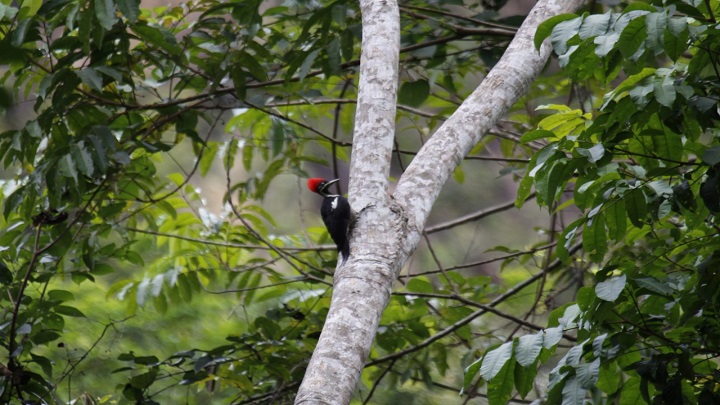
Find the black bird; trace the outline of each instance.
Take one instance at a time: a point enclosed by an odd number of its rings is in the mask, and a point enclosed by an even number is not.
[[[352,214],[351,208],[347,199],[339,195],[330,193],[329,188],[332,184],[336,183],[340,179],[328,180],[321,178],[310,178],[307,182],[308,187],[311,191],[319,194],[324,197],[321,207],[321,217],[342,258],[342,265],[346,262],[349,256],[348,230],[350,225]]]

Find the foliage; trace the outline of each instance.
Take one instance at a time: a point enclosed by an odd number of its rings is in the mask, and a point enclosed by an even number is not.
[[[594,403],[702,404],[720,402],[719,333],[718,213],[720,209],[718,187],[720,101],[717,23],[720,3],[695,1],[632,3],[630,6],[602,14],[566,15],[549,20],[537,31],[536,44],[549,37],[563,69],[574,81],[599,81],[610,88],[602,98],[585,100],[577,110],[560,104],[541,107],[554,113],[542,119],[536,129],[523,135],[523,142],[543,141],[543,147],[531,160],[516,203],[522,204],[533,185],[537,193],[537,201],[554,211],[577,207],[583,214],[559,234],[557,255],[566,263],[585,261],[591,264],[592,285],[578,289],[575,304],[557,309],[546,331],[519,337],[490,351],[468,370],[467,380],[477,373],[492,386],[505,377],[500,373],[514,371],[515,390],[524,397],[528,391],[527,378],[559,348],[559,333],[575,330],[578,342],[565,352],[549,376],[548,403],[583,404],[591,397]],[[584,252],[574,255],[569,247],[581,242]],[[511,395],[511,385],[500,389],[505,396]]]
[[[23,106],[32,105],[32,116],[0,134],[0,155],[3,165],[0,267],[1,346],[4,359],[0,376],[0,402],[54,403],[74,401],[164,403],[215,400],[225,402],[288,402],[299,383],[328,309],[334,253],[320,227],[301,231],[302,226],[266,209],[284,176],[306,177],[308,171],[347,160],[353,109],[342,106],[354,100],[361,17],[354,1],[297,2],[267,9],[261,1],[193,0],[179,5],[146,9],[138,1],[32,0],[0,3],[0,57],[5,67],[1,82],[11,90],[0,107],[9,115],[24,115]],[[452,26],[439,21],[435,10],[420,7],[403,9],[403,56],[408,75],[400,89],[401,119],[411,128],[433,129],[467,93],[464,78],[487,71],[512,34],[515,26],[502,24],[495,13],[478,14],[474,20],[450,15]],[[366,395],[392,367],[411,370],[388,378],[398,385],[444,378],[453,356],[442,341],[426,350],[417,345],[444,328],[457,329],[451,339],[472,340],[471,327],[455,324],[473,312],[447,297],[440,318],[432,316],[434,295],[455,291],[474,303],[494,289],[485,277],[466,279],[456,274],[437,288],[430,277],[413,277],[407,288],[418,295],[394,297],[373,353],[377,365],[368,365]],[[224,342],[206,337],[185,338],[183,349],[166,353],[178,345],[169,339],[158,347],[139,343],[168,333],[115,334],[117,359],[103,359],[97,348],[106,336],[151,312],[169,321],[180,308],[189,313],[171,328],[194,330],[189,317],[209,317],[206,307],[211,291],[225,294],[225,307],[243,314],[231,316],[232,332],[213,314]],[[207,206],[208,192],[195,186],[198,175],[224,185],[217,211]],[[76,326],[81,318],[97,324],[90,339]],[[390,355],[405,348],[421,354],[393,360]],[[398,140],[403,153],[417,147],[418,140]],[[327,132],[321,123],[331,117],[336,129]],[[484,32],[469,29],[492,18]],[[423,105],[439,112],[433,115],[413,108]],[[70,345],[80,354],[68,357],[62,352]],[[116,312],[116,299],[125,304],[124,314]],[[514,141],[504,147],[514,154]]]
[[[238,403],[284,403],[290,401],[302,377],[328,309],[335,253],[322,227],[291,186],[313,171],[341,178],[349,155],[360,38],[360,15],[355,1],[301,1],[268,8],[261,1],[194,0],[180,5],[145,9],[136,0],[31,0],[20,3],[0,2],[0,59],[5,66],[0,106],[9,116],[26,114],[22,107],[32,105],[30,118],[0,134],[0,158],[3,164],[0,269],[1,402]],[[562,70],[539,79],[529,94],[457,169],[421,248],[386,309],[357,395],[362,401],[415,403],[431,395],[435,403],[462,394],[504,404],[516,395],[557,403],[718,402],[717,215],[720,210],[720,146],[718,142],[718,1],[641,2],[550,19],[537,30],[536,43],[550,37]],[[498,58],[519,22],[467,2],[465,14],[456,13],[458,1],[402,4],[402,80],[398,97],[397,175],[437,126],[447,118]],[[514,206],[485,191],[497,168],[481,165],[500,161],[503,179],[518,179],[516,206],[533,199],[550,210],[549,224],[530,233],[525,220],[497,219]],[[471,227],[478,220],[493,230],[493,249]],[[97,346],[111,339],[113,358],[104,358]],[[545,363],[554,367],[546,387],[538,370]],[[201,321],[212,324],[207,333],[194,332]],[[556,96],[572,94],[566,106]]]

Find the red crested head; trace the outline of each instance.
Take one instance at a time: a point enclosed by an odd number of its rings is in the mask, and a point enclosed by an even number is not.
[[[307,185],[310,190],[310,191],[318,193],[322,184],[326,182],[326,180],[322,178],[311,178],[307,180]]]
[[[332,180],[328,180],[321,178],[311,178],[307,180],[307,185],[310,191],[326,196],[328,195],[328,189],[332,184],[336,183],[339,179]]]

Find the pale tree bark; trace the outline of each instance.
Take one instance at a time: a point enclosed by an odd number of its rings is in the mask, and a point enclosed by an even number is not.
[[[349,200],[357,215],[357,221],[351,233],[351,256],[347,263],[336,270],[331,306],[321,335],[296,398],[295,404],[349,404],[368,356],[383,311],[389,302],[393,285],[406,261],[418,245],[427,218],[443,185],[467,153],[529,88],[549,57],[551,49],[546,42],[538,52],[533,45],[533,37],[538,25],[552,16],[573,11],[582,4],[583,0],[540,0],[531,11],[501,59],[477,88],[421,149],[400,179],[393,196],[388,195],[388,181],[395,128],[396,96],[398,77],[399,33],[400,29],[398,6],[396,0],[361,0],[363,35],[359,88],[350,172]]]

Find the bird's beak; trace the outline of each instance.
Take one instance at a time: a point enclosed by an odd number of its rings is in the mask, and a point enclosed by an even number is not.
[[[339,181],[339,179],[333,179],[335,180],[326,181],[322,186],[321,190],[321,194],[326,194],[328,193],[328,189],[335,183]]]

